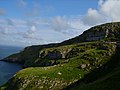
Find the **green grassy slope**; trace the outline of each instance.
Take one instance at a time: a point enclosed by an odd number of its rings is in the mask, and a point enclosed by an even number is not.
[[[112,59],[100,68],[94,70],[90,73],[85,76],[82,80],[80,80],[77,82],[66,88],[66,89],[77,90],[119,90],[120,88],[120,76],[119,78],[120,74],[120,48],[118,48],[117,47],[116,52],[111,58]]]
[[[71,55],[71,54],[69,54],[70,56],[69,58],[57,60],[58,63],[59,61],[59,64],[53,66],[43,67],[33,67],[24,69],[19,72],[15,75],[13,77],[10,81],[0,88],[5,89],[10,90],[8,89],[12,88],[12,90],[20,89],[29,90],[37,90],[41,89],[45,90],[49,89],[53,90],[57,90],[62,89],[79,80],[83,78],[84,78],[85,75],[89,73],[93,70],[102,66],[109,61],[112,56],[115,52],[116,46],[115,48],[115,44],[108,43],[94,42],[89,42],[91,43],[75,44],[71,45],[66,47],[67,46],[62,46],[54,48],[49,48],[43,49],[47,51],[50,50],[55,50],[53,49],[65,50],[65,48],[73,48],[75,49],[70,52],[71,53],[72,53],[72,58]],[[76,50],[75,48],[80,49],[85,49],[85,51],[84,52],[80,50],[78,53],[78,51],[74,51]],[[55,61],[53,60],[46,60],[49,61]]]

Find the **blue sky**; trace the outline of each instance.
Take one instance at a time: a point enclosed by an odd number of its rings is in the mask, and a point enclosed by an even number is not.
[[[93,26],[104,23],[115,21],[120,21],[120,14],[119,10],[120,6],[120,1],[118,0],[0,0],[0,45],[24,46],[33,45],[44,44],[49,43],[60,42],[73,37],[80,34],[87,29]]]
[[[25,15],[31,11],[31,10],[35,9],[39,9],[38,16],[45,17],[61,16],[68,15],[84,15],[90,7],[91,8],[97,8],[97,5],[98,1],[96,0],[1,0],[0,3],[0,7],[5,9],[7,13],[7,14],[2,17],[17,18],[26,18],[29,16]]]

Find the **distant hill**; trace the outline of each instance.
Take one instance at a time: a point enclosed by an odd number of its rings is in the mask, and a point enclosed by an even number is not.
[[[1,87],[1,89],[14,90],[21,90],[19,89],[26,90],[49,90],[47,89],[54,90],[61,90],[59,89],[71,90],[69,89],[76,90],[119,90],[120,88],[120,77],[119,79],[120,71],[120,41],[119,43],[120,37],[120,22],[112,22],[114,23],[109,23],[93,27],[85,31],[81,35],[77,36],[74,38],[58,43],[53,44],[43,45],[30,46],[25,48],[20,52],[9,56],[3,59],[5,61],[19,63],[23,64],[24,69],[20,71],[11,78],[6,84]]]

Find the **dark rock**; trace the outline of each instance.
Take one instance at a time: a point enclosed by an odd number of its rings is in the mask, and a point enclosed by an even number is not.
[[[54,50],[56,51],[48,52],[48,54],[46,56],[47,59],[52,59],[55,60],[53,59],[57,60],[58,59],[62,59],[62,55],[60,51]]]

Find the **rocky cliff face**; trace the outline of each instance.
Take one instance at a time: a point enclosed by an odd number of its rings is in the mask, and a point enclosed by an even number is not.
[[[90,30],[86,32],[81,36],[79,37],[81,38],[85,38],[86,41],[96,41],[101,40],[108,37],[109,32],[108,31],[108,30],[103,31],[99,31],[99,30],[95,28],[96,29],[93,29],[92,33],[91,30]],[[97,30],[98,30],[98,31],[97,32]]]
[[[97,26],[91,28],[85,31],[80,35],[76,37],[65,41],[61,43],[61,45],[65,45],[68,44],[66,45],[70,44],[83,42],[96,41],[100,40],[107,41],[119,41],[120,37],[120,22],[113,22],[115,23],[110,23],[104,24]]]
[[[62,59],[62,53],[60,51],[56,50],[53,51],[48,51],[48,53],[44,52],[46,51],[41,51],[39,55],[39,59],[40,58],[53,59],[53,60],[56,59],[54,60],[61,59]]]
[[[118,38],[120,38],[118,35],[120,35],[120,23],[109,23],[107,24],[101,25],[94,27],[91,28],[83,33],[80,37],[81,38],[83,38],[87,41],[94,41],[101,40],[107,38],[112,38],[118,40]]]
[[[59,47],[57,48],[49,48],[51,49],[47,48],[49,49],[44,49],[40,51],[39,56],[39,58],[43,58],[55,60],[68,58],[67,57],[67,55],[72,49],[73,48],[64,47],[60,49]]]

